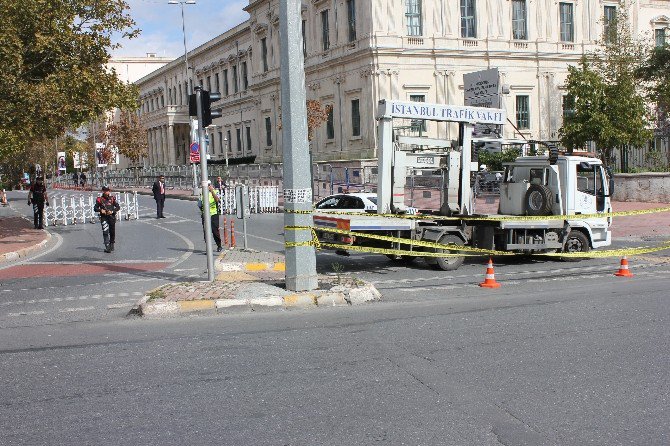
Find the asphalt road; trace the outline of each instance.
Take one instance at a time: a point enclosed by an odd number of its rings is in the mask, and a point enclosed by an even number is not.
[[[171,444],[282,445],[405,444],[409,445],[668,444],[670,429],[669,401],[668,256],[650,254],[632,265],[635,278],[614,278],[615,261],[608,259],[571,263],[523,259],[496,264],[496,276],[504,286],[494,291],[476,287],[485,272],[481,259],[474,259],[452,274],[423,268],[420,262],[405,268],[378,256],[318,255],[319,270],[326,274],[340,268],[375,282],[386,300],[370,306],[146,321],[125,315],[139,294],[166,281],[206,278],[202,234],[195,203],[167,200],[165,220],[154,220],[153,200],[142,197],[142,219],[118,224],[117,251],[103,254],[99,224],[55,228],[51,246],[44,253],[0,271],[0,444]],[[250,248],[281,251],[282,215],[262,215],[250,220]]]

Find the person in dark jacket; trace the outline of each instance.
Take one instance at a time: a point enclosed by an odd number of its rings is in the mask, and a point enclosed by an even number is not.
[[[34,229],[43,229],[43,225],[44,205],[49,206],[49,203],[46,188],[41,177],[37,177],[34,184],[30,186],[28,197],[28,205],[33,205],[34,219]]]
[[[165,218],[163,214],[164,205],[165,201],[165,177],[161,174],[153,185],[152,190],[154,198],[156,202],[157,208],[157,218]]]
[[[116,213],[120,210],[120,206],[117,201],[115,196],[111,195],[110,187],[104,186],[102,188],[102,195],[97,198],[94,208],[94,211],[99,213],[103,234],[103,239],[106,253],[110,253],[114,251],[115,237],[115,233]]]

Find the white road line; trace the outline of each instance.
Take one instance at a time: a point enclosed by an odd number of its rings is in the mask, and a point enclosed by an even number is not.
[[[72,308],[60,309],[59,312],[62,313],[70,312],[87,311],[93,310],[96,308],[93,306],[89,306],[91,307],[80,307]]]
[[[13,317],[31,315],[40,315],[46,313],[43,311],[31,311],[29,312],[9,313],[8,312],[8,316]]]
[[[115,309],[126,308],[130,308],[134,306],[134,304],[130,303],[120,303],[116,304],[111,304],[106,306],[107,309]]]

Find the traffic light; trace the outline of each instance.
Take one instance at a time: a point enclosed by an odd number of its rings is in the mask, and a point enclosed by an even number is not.
[[[212,111],[211,104],[221,99],[220,93],[216,92],[210,92],[203,89],[201,93],[202,107],[202,124],[204,128],[212,124],[212,118],[217,118],[222,116],[222,111]]]
[[[213,118],[222,117],[222,111],[212,111],[211,107],[212,103],[221,99],[220,93],[216,92],[210,92],[205,90],[201,90],[202,118],[202,123],[203,129],[211,124]],[[198,116],[196,93],[189,95],[189,116]],[[200,87],[196,87],[197,90]]]

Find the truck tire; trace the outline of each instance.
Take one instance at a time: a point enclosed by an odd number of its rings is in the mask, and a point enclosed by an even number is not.
[[[459,256],[457,257],[434,257],[426,258],[429,265],[435,269],[446,271],[450,271],[457,270],[462,264],[464,260],[465,256]],[[464,244],[461,238],[452,234],[444,234],[439,240],[439,244],[450,244],[463,246]],[[457,253],[461,251],[456,251],[436,249],[436,252]]]
[[[526,192],[524,202],[527,216],[542,216],[551,215],[554,202],[553,194],[547,186],[535,184],[531,184]]]
[[[586,252],[590,252],[590,244],[587,236],[583,232],[576,230],[571,230],[567,237],[564,245],[563,252],[569,253]],[[583,258],[570,256],[572,257],[561,257],[561,260],[571,262],[582,260]]]

